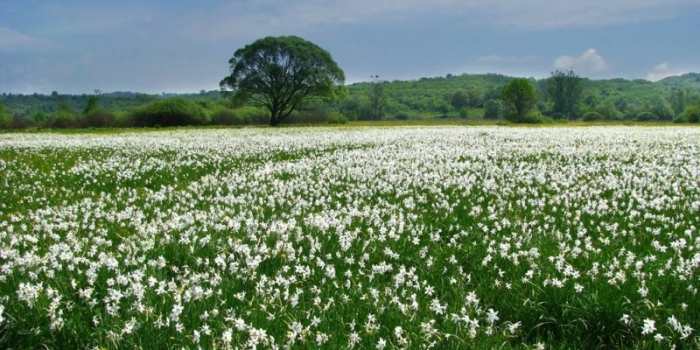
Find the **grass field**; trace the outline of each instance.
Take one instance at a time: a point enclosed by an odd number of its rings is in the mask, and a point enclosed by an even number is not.
[[[700,269],[700,128],[612,126],[534,128],[454,125],[444,126],[195,129],[102,133],[0,133],[0,349],[225,349],[229,348],[358,349],[485,349],[696,348],[700,346]]]

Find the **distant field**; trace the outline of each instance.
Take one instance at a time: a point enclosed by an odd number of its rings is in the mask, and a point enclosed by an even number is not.
[[[207,129],[170,129],[146,132],[74,133],[0,133],[0,348],[33,349],[127,349],[326,348],[330,349],[651,348],[697,348],[700,344],[700,297],[700,128],[615,126],[537,128],[458,125],[465,121],[445,119],[446,125],[422,126],[410,121],[371,124],[401,127],[384,128],[359,127],[360,122],[340,127]]]

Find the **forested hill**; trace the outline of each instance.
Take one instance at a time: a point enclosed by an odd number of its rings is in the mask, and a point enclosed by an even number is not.
[[[437,111],[441,109],[449,108],[449,100],[446,95],[453,94],[457,91],[464,91],[470,94],[474,99],[472,107],[478,107],[490,99],[495,99],[499,98],[501,88],[514,78],[497,74],[465,74],[463,75],[448,75],[444,77],[424,78],[414,81],[401,81],[383,82],[383,90],[388,99],[388,109],[428,111]],[[584,79],[582,103],[591,107],[609,100],[619,105],[624,104],[640,108],[648,104],[652,104],[659,98],[671,101],[674,91],[683,90],[689,98],[700,97],[700,73],[689,73],[681,76],[674,76],[655,82],[640,79],[636,80],[619,79],[601,80]],[[363,98],[370,95],[372,88],[372,83],[359,83],[348,86],[351,98]],[[546,100],[545,79],[538,80],[531,78],[532,83],[536,86],[542,100]]]
[[[465,109],[472,111],[481,109],[488,101],[498,99],[502,87],[514,78],[497,74],[464,74],[405,81],[380,81],[348,84],[348,95],[346,99],[329,107],[342,112],[349,120],[366,119],[373,114],[371,99],[375,84],[381,84],[383,92],[383,118],[390,118],[401,115],[428,117],[458,113],[450,101],[456,92],[466,96]],[[681,76],[669,77],[657,82],[621,79],[599,80],[584,79],[582,97],[579,104],[579,114],[612,106],[620,113],[670,109],[673,113],[674,105],[681,96],[686,103],[695,103],[700,100],[700,73],[689,73]],[[38,112],[50,114],[58,110],[60,104],[68,105],[76,112],[84,109],[90,95],[68,95],[55,92],[49,95],[4,93],[0,95],[0,101],[4,106],[7,114],[16,118],[24,118]],[[154,101],[176,96],[197,101],[204,106],[226,103],[218,90],[187,94],[148,94],[129,92],[100,93],[99,106],[117,113],[127,113],[138,107]],[[545,79],[537,80],[532,77],[531,82],[537,88],[540,104],[547,103]]]

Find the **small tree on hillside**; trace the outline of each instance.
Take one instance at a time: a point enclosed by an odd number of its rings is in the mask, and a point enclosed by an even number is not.
[[[383,118],[384,114],[384,108],[386,103],[384,93],[384,87],[378,75],[371,76],[372,80],[372,88],[370,96],[370,102],[373,113],[372,119],[379,120]]]
[[[502,116],[502,105],[500,100],[496,99],[492,99],[485,103],[485,105],[484,118],[489,119],[496,119]]]
[[[565,71],[556,70],[548,80],[547,88],[548,96],[554,103],[552,110],[553,115],[563,115],[569,119],[573,119],[575,110],[583,90],[582,83],[582,78],[577,75],[573,70]]]
[[[517,78],[513,80],[503,88],[501,96],[502,100],[514,110],[518,120],[522,120],[526,112],[533,106],[537,99],[535,90],[528,80],[523,78]]]
[[[463,91],[456,91],[451,97],[450,99],[450,103],[455,110],[459,111],[469,106],[469,95]]]

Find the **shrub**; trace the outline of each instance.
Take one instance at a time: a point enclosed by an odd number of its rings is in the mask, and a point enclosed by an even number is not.
[[[155,126],[173,126],[202,125],[207,123],[208,121],[202,107],[195,102],[187,101],[181,98],[171,98],[150,103],[132,112],[131,117],[132,122],[136,126],[154,127]]]
[[[468,113],[467,109],[463,108],[462,107],[459,111],[459,117],[462,119],[466,119],[468,117]]]
[[[555,120],[561,120],[566,118],[566,115],[560,112],[555,112],[551,113],[551,118]]]
[[[83,125],[87,127],[113,127],[117,126],[117,118],[115,114],[105,109],[100,108],[96,108],[89,111],[85,116],[83,120]]]
[[[687,123],[688,121],[683,113],[680,113],[674,117],[673,122],[674,123]]]
[[[211,124],[218,125],[241,125],[250,124],[251,122],[250,118],[245,116],[241,113],[238,113],[234,110],[221,106],[214,109],[210,114]]]
[[[328,119],[328,123],[333,124],[344,124],[347,122],[347,118],[341,113],[336,111],[334,111],[329,114]]]
[[[638,121],[651,121],[659,119],[653,113],[646,111],[644,111],[637,114],[636,119]]]
[[[404,112],[400,112],[393,116],[396,120],[400,120],[404,121],[409,119],[409,117],[408,113]]]
[[[693,123],[699,123],[700,121],[700,106],[687,106],[684,110],[682,114],[683,114],[683,118],[688,122]]]
[[[240,121],[244,124],[269,124],[270,120],[269,112],[265,109],[259,107],[249,106],[243,106],[232,110],[233,112]]]
[[[598,121],[603,119],[603,116],[598,113],[594,111],[590,111],[590,112],[585,113],[583,117],[583,121]]]
[[[46,124],[48,127],[55,128],[65,128],[76,127],[77,125],[75,117],[72,113],[64,110],[59,110],[51,115],[48,120]]]
[[[29,117],[29,121],[34,124],[44,124],[49,119],[49,115],[42,111],[38,111],[34,113]]]
[[[508,120],[515,123],[525,123],[532,124],[547,123],[552,122],[552,119],[547,117],[543,115],[536,109],[532,109],[524,114],[522,117],[514,113],[510,114]]]
[[[488,101],[487,101],[485,105],[484,118],[487,119],[496,119],[500,117],[502,115],[503,111],[502,105],[500,101],[496,99],[492,99]]]
[[[1,102],[0,105],[0,128],[8,128],[10,125],[10,120],[9,116],[5,114],[4,106]]]

